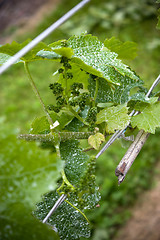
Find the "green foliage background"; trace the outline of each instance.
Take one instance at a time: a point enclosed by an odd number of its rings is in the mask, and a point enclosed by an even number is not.
[[[124,61],[128,64],[137,72],[146,83],[148,88],[159,74],[160,48],[160,33],[156,29],[157,19],[156,15],[157,9],[153,1],[142,0],[137,0],[131,3],[129,0],[118,1],[98,1],[94,0],[45,40],[47,44],[59,39],[67,38],[73,34],[76,34],[86,30],[90,33],[96,35],[102,40],[113,36],[117,37],[122,41],[134,41],[138,44],[139,54],[135,60],[131,61]],[[154,167],[160,152],[158,145],[158,134],[150,137],[129,173],[124,183],[119,188],[114,173],[117,164],[127,149],[122,148],[119,140],[102,155],[97,161],[97,182],[100,187],[102,198],[99,207],[89,214],[89,218],[93,224],[92,239],[106,240],[115,235],[119,226],[130,217],[129,207],[135,203],[135,198],[145,190],[152,186],[152,176],[155,171]],[[34,163],[38,160],[39,164],[41,163],[48,153],[44,151],[37,152],[37,146],[31,143],[33,151],[28,151],[26,143],[17,141],[16,136],[18,132],[25,133],[30,129],[31,122],[36,116],[40,116],[42,112],[41,108],[25,76],[24,71],[22,66],[18,65],[11,68],[1,76],[0,87],[1,116],[0,117],[1,129],[0,133],[1,143],[0,157],[1,161],[1,168],[3,171],[3,163],[10,162],[16,160],[19,165],[22,158],[29,163],[32,159]],[[2,204],[0,210],[3,216],[7,216],[10,209],[14,208],[11,220],[15,219],[16,232],[20,234],[15,236],[15,240],[21,239],[24,227],[28,226],[32,234],[28,239],[47,239],[56,239],[52,231],[48,231],[46,227],[38,222],[30,216],[24,218],[25,212],[33,209],[34,199],[32,205],[26,207],[30,201],[23,198],[23,191],[22,187],[24,179],[18,178],[19,186],[12,186],[16,192],[7,189],[6,197],[3,192],[0,192]],[[56,79],[50,74],[57,69],[57,65],[47,61],[42,63],[40,61],[35,63],[30,64],[30,70],[41,94],[45,102],[53,101],[52,95],[48,95],[48,89],[49,83]],[[50,24],[73,6],[80,1],[69,1],[63,0],[54,13],[43,21],[36,31],[29,33],[16,39],[20,42],[28,38],[32,38],[36,36]],[[4,222],[9,220],[1,218],[0,223],[0,228],[3,228]],[[9,239],[9,229],[6,229],[5,239]],[[46,177],[44,173],[41,177],[42,182],[46,182]],[[1,186],[5,186],[3,176],[2,174]],[[55,160],[53,171],[57,168],[62,166],[57,166]],[[32,181],[28,178],[28,186]],[[15,169],[11,169],[15,176]],[[34,191],[31,186],[28,190]],[[39,197],[42,192],[38,192]],[[12,223],[8,222],[8,226]],[[59,178],[57,173],[56,178]],[[15,202],[10,200],[15,199]],[[37,160],[37,153],[39,156]]]

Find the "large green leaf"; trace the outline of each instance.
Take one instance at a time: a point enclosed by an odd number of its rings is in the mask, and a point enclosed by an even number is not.
[[[91,209],[95,208],[98,203],[100,199],[100,195],[97,187],[95,181],[95,165],[96,163],[95,158],[89,158],[82,150],[79,146],[78,141],[73,140],[61,143],[60,149],[62,158],[65,160],[65,172],[68,179],[74,186],[75,188],[74,192],[69,193],[68,198],[68,202],[64,202],[53,214],[50,218],[48,222],[57,229],[60,236],[62,240],[78,239],[82,236],[85,237],[89,237],[90,233],[90,227],[88,222],[83,212],[87,209]],[[37,204],[37,209],[34,214],[40,219],[44,219],[44,218],[55,203],[59,197],[56,192],[51,192],[43,197],[42,202]]]
[[[39,149],[35,143],[30,143],[24,142],[17,140],[15,135],[10,135],[8,136],[4,135],[0,141],[1,148],[0,149],[0,156],[1,160],[0,165],[0,208],[6,207],[6,202],[15,202],[20,201],[27,204],[33,208],[35,202],[39,201],[42,194],[51,190],[55,189],[57,180],[60,176],[60,172],[63,166],[62,161],[54,154],[50,154],[50,152]]]
[[[70,205],[69,203],[64,202],[53,214],[48,221],[49,225],[53,226],[53,228],[57,229],[61,239],[65,240],[78,239],[81,237],[86,237],[87,239],[90,235],[90,229],[89,224],[81,213]],[[37,205],[37,211],[35,212],[35,216],[40,219],[44,219],[46,215],[50,210],[57,200],[58,200],[59,196],[56,192],[51,192],[43,197],[43,201],[38,204]],[[71,198],[69,198],[69,201],[71,201]]]
[[[114,37],[113,37],[109,39],[107,39],[105,40],[104,45],[106,47],[111,50],[111,51],[116,53],[118,54],[118,58],[123,59],[131,60],[135,58],[137,55],[137,50],[138,52],[137,45],[137,44],[133,42],[128,41],[123,43],[124,42],[122,42]]]
[[[137,110],[141,112],[141,113],[137,115],[132,117],[131,119],[131,123],[133,127],[137,127],[136,126],[140,129],[142,129],[147,132],[153,133],[154,135],[156,127],[160,127],[160,103],[155,103],[153,104],[137,104],[136,109]]]
[[[0,150],[0,239],[7,240],[11,239],[14,240],[33,240],[37,239],[42,240],[54,240],[58,239],[53,231],[43,224],[37,221],[32,215],[32,210],[34,209],[36,201],[40,200],[41,195],[53,189],[55,189],[57,180],[60,176],[60,172],[63,166],[62,162],[54,155],[52,155],[47,151],[42,150],[38,148],[37,144],[33,143],[28,143],[18,140],[14,130],[9,130],[4,124],[1,129]]]
[[[9,58],[9,56],[13,56],[15,54],[28,44],[31,40],[29,39],[22,43],[18,43],[14,41],[10,44],[8,44],[8,43],[0,47],[0,52],[2,55],[2,53],[6,55],[7,56],[1,55],[0,54],[0,59],[1,59],[0,63],[2,64],[5,63],[7,58]],[[40,43],[35,46],[35,47],[22,57],[21,58],[22,61],[28,62],[43,59],[39,56],[36,56],[36,53],[43,49],[46,50],[50,49],[45,43],[41,42]],[[21,62],[20,60],[19,62]]]
[[[113,52],[112,52],[107,48],[106,48],[102,42],[98,40],[98,38],[91,35],[87,35],[81,34],[83,35],[75,36],[71,37],[67,42],[68,47],[66,48],[70,49],[71,48],[73,50],[74,54],[71,58],[71,62],[75,63],[76,64],[81,68],[87,72],[97,76],[100,77],[104,78],[109,82],[119,85],[123,82],[119,81],[122,79],[117,79],[116,74],[116,72],[119,72],[122,76],[126,76],[132,79],[136,82],[138,82],[139,78],[134,72],[129,69],[127,65],[123,64],[121,60],[117,59],[118,55],[117,53]],[[60,55],[60,48],[62,44],[63,40],[57,42],[50,45],[49,45],[57,54],[57,47],[59,52],[58,52]]]
[[[1,211],[0,212],[0,239],[7,240],[38,240],[58,240],[59,238],[55,232],[50,228],[46,225],[35,219],[36,218],[31,215],[31,210],[28,206],[24,206],[19,199],[19,202],[12,204],[7,204],[6,202],[6,208]]]
[[[97,115],[97,122],[95,123],[99,124],[103,122],[107,123],[106,124],[106,132],[110,133],[114,133],[115,130],[120,130],[124,128],[129,124],[130,118],[128,114],[128,110],[126,106],[127,105],[119,105],[115,107],[103,108],[105,109],[101,110]]]
[[[11,56],[7,54],[1,53],[0,54],[0,65],[4,64],[6,62],[10,59]],[[20,60],[18,60],[16,63],[23,62]]]
[[[97,39],[97,38],[90,35],[82,35],[78,36],[75,36],[71,37],[68,41],[68,46],[72,48],[74,52],[74,55],[72,56],[71,61],[74,62],[87,72],[88,72],[95,75],[99,77],[105,78],[108,82],[114,83],[120,86],[121,82],[119,78],[118,80],[115,73],[118,72],[123,76],[127,76],[136,81],[139,81],[139,77],[124,64],[120,61],[122,60],[117,59],[118,54],[115,53],[104,47],[104,44]]]

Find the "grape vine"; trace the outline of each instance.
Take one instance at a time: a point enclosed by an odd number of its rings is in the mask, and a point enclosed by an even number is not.
[[[141,130],[140,137],[136,137],[136,143],[145,139],[145,141],[150,133],[154,134],[157,127],[160,127],[160,104],[158,101],[159,93],[152,93],[152,96],[146,95],[146,90],[143,86],[143,82],[140,77],[119,59],[125,46],[121,43],[117,51],[115,38],[105,40],[103,44],[98,38],[91,35],[82,34],[78,36],[73,36],[67,40],[61,40],[48,45],[41,43],[34,49],[19,60],[18,63],[24,63],[25,69],[29,80],[41,104],[44,111],[44,116],[35,119],[32,123],[30,133],[20,135],[19,138],[29,141],[39,141],[42,149],[49,149],[50,151],[60,164],[64,163],[64,167],[60,169],[61,173],[61,177],[57,182],[57,188],[49,192],[44,192],[41,201],[37,202],[37,208],[33,213],[37,218],[43,221],[60,196],[65,196],[61,204],[46,221],[59,235],[61,239],[77,239],[90,236],[90,224],[85,213],[99,205],[100,195],[99,189],[96,183],[96,159],[100,156],[99,152],[101,147],[107,136],[113,134],[114,138],[110,144],[119,136],[126,131],[125,135],[129,136],[137,133],[137,129]],[[54,100],[45,106],[32,78],[28,63],[37,60],[45,60],[56,61],[61,65],[55,74],[58,75],[58,81],[53,80],[48,87],[48,94],[52,94]],[[22,44],[14,42],[0,47],[0,53],[1,63],[5,62],[5,59],[12,55],[28,43],[28,41]],[[116,170],[116,174],[119,178],[119,184],[125,176],[124,171],[127,163],[123,161]],[[133,44],[128,42],[127,45],[128,50],[127,54],[127,58],[136,54],[136,50],[133,46]],[[132,149],[136,148],[133,142]],[[129,156],[134,154],[129,151]],[[85,144],[81,141],[85,138]],[[145,133],[146,139],[142,136]]]

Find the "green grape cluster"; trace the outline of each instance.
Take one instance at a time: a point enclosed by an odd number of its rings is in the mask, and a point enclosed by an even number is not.
[[[90,125],[89,128],[90,131],[94,131],[95,129],[95,123],[97,119],[96,114],[97,116],[97,107],[91,107],[88,112],[86,120]]]
[[[83,111],[86,105],[89,105],[91,101],[90,96],[91,95],[87,92],[80,93],[80,89],[83,89],[83,84],[81,83],[73,83],[71,86],[70,91],[71,89],[71,96],[69,100],[69,105],[74,106],[72,107],[79,106],[80,110]]]
[[[66,100],[63,96],[63,92],[64,90],[61,84],[56,82],[57,83],[50,84],[49,87],[52,91],[53,93],[56,97],[56,106],[52,104],[48,105],[48,110],[53,111],[57,113],[62,109],[62,107],[66,105],[67,104]]]
[[[49,87],[52,91],[55,96],[58,96],[62,94],[64,89],[63,88],[61,84],[56,82],[57,83],[50,84]]]
[[[66,57],[62,56],[61,59],[60,63],[64,65],[62,66],[67,70],[72,68],[72,67],[69,63],[69,59]]]
[[[77,195],[79,199],[78,201],[81,208],[83,208],[85,205],[85,200],[87,200],[83,197],[86,196],[86,193],[90,195],[95,193],[95,180],[96,178],[95,173],[96,165],[96,161],[95,157],[90,157],[86,171],[85,170],[84,174],[79,183],[79,187],[77,189]]]
[[[71,87],[71,94],[74,96],[79,96],[80,94],[80,89],[83,89],[83,84],[81,83],[76,83],[76,82],[72,84]]]

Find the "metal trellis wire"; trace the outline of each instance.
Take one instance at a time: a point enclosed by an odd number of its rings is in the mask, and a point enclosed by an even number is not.
[[[61,25],[73,15],[83,7],[89,2],[91,1],[89,0],[83,0],[64,15],[49,27],[40,34],[27,45],[13,56],[5,63],[0,67],[0,74],[1,74],[5,71],[18,60],[34,47],[45,38],[49,35],[56,29]]]

